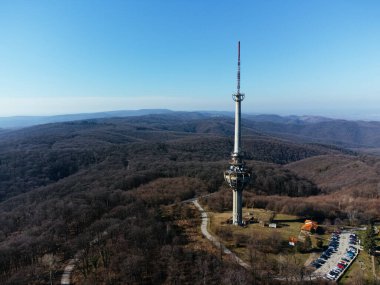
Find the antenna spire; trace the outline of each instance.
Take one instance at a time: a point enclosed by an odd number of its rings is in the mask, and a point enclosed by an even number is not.
[[[240,41],[238,41],[238,64],[237,79],[237,94],[240,94]]]

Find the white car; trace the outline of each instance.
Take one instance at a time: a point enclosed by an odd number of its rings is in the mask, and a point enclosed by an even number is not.
[[[335,280],[335,277],[329,274],[327,274],[326,277],[326,279],[331,280]]]

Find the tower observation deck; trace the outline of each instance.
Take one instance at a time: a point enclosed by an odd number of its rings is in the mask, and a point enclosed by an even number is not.
[[[250,181],[250,174],[246,168],[245,164],[243,160],[243,154],[241,148],[241,102],[245,99],[245,94],[240,92],[240,40],[238,43],[238,60],[237,83],[237,92],[231,96],[235,102],[235,119],[234,142],[234,147],[233,151],[231,155],[231,159],[229,168],[224,172],[224,178],[231,188],[233,193],[233,215],[232,220],[234,225],[242,225],[242,192],[244,188]]]

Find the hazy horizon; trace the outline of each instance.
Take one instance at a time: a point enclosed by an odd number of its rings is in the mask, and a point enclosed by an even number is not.
[[[27,117],[50,117],[86,115],[108,113],[124,112],[145,111],[158,110],[166,110],[170,112],[221,112],[221,113],[225,112],[229,113],[234,114],[234,109],[226,110],[212,110],[208,109],[188,110],[175,109],[163,108],[138,108],[136,109],[122,109],[106,110],[102,110],[91,112],[76,112],[43,114],[26,114],[6,116],[0,116],[0,119],[7,119]],[[317,117],[321,117],[333,119],[352,120],[375,121],[380,121],[380,114],[374,113],[369,113],[365,115],[357,114],[353,113],[349,116],[340,115],[335,112],[328,114],[323,115],[318,113],[312,113],[314,112],[306,113],[301,111],[299,112],[251,112],[242,110],[242,113],[246,115],[265,115],[272,116],[270,115],[285,117],[296,116],[300,117],[304,116]]]
[[[113,100],[101,98],[80,98],[70,103],[61,98],[50,98],[38,99],[34,98],[25,100],[24,105],[18,100],[13,100],[17,106],[25,109],[14,113],[9,111],[12,110],[13,103],[9,105],[5,104],[0,104],[0,109],[5,108],[8,112],[1,112],[0,117],[43,116],[71,115],[89,113],[96,113],[120,111],[141,110],[166,109],[174,111],[196,112],[203,111],[234,112],[234,104],[232,100],[226,100],[227,108],[216,108],[212,109],[207,106],[196,109],[189,107],[182,108],[173,106],[171,108],[168,104],[162,103],[155,106],[150,104],[141,104],[141,106],[135,106],[129,109],[131,98],[113,98]],[[322,110],[312,108],[290,109],[285,109],[280,107],[249,109],[246,105],[246,101],[243,101],[242,112],[248,114],[262,114],[286,116],[319,116],[339,119],[358,120],[380,120],[380,111],[374,107],[371,109],[343,109],[345,110],[326,108]],[[43,111],[38,108],[30,108],[33,106],[44,103],[51,108],[43,108]],[[86,104],[91,101],[93,104]],[[142,100],[133,100],[138,102]],[[166,100],[162,97],[162,101]],[[230,99],[230,96],[225,96]]]

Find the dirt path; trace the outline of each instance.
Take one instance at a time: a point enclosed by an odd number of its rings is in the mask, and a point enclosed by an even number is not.
[[[371,259],[372,263],[372,267],[373,275],[376,281],[378,278],[376,272],[375,262],[375,258],[372,254]]]

